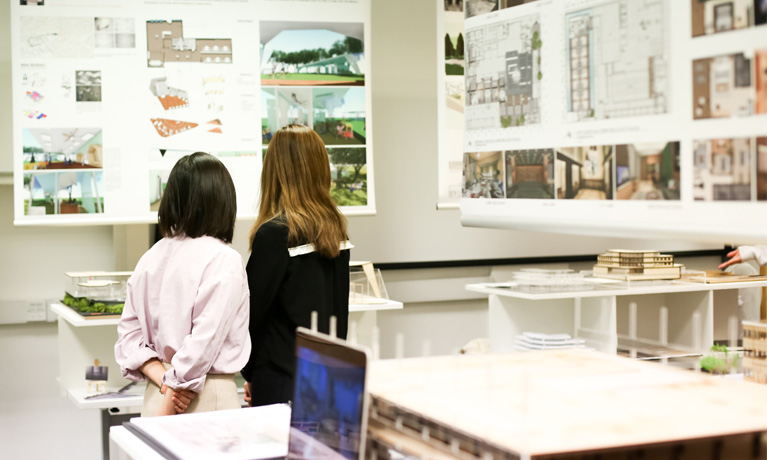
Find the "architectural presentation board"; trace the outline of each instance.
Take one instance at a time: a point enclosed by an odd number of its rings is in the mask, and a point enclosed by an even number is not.
[[[153,222],[172,166],[183,156],[201,150],[217,156],[228,167],[237,188],[238,217],[255,217],[262,162],[268,144],[277,129],[292,123],[306,125],[318,133],[327,148],[331,167],[331,195],[347,215],[375,213],[371,133],[370,56],[370,0],[263,0],[203,0],[180,6],[177,1],[54,0],[34,3],[13,1],[11,10],[15,224],[95,224]]]
[[[462,186],[463,129],[464,121],[464,53],[465,47],[463,29],[464,17],[463,0],[436,0],[437,16],[437,50],[438,54],[437,89],[438,174],[438,208],[457,208],[460,201]]]
[[[558,228],[562,231],[625,236],[656,236],[685,235],[713,239],[767,239],[767,92],[767,3],[759,1],[639,0],[487,1],[465,1],[465,125],[461,211],[464,225],[525,229]]]

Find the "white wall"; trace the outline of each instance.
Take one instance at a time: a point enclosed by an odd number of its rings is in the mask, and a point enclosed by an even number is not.
[[[654,246],[660,249],[693,249],[701,247],[693,243],[590,238],[467,228],[460,227],[458,211],[437,211],[436,144],[436,28],[433,2],[405,0],[373,1],[372,89],[373,93],[375,174],[378,215],[350,218],[350,234],[356,246],[353,258],[385,262],[504,258],[524,256],[597,253],[609,246],[638,247]],[[54,324],[0,325],[0,368],[5,369],[0,384],[0,442],[4,458],[99,458],[98,412],[78,411],[69,401],[58,397],[56,389],[56,330]],[[135,262],[145,246],[146,226],[122,227],[65,227],[16,228],[12,226],[12,186],[0,186],[0,301],[58,298],[63,292],[63,271],[85,269],[115,269]],[[433,353],[447,352],[463,345],[468,339],[486,334],[486,315],[482,299],[406,304],[406,311],[381,313],[379,319],[384,337],[383,355],[393,356],[393,334],[406,332],[406,356],[418,354],[422,338],[431,339]],[[10,83],[9,4],[0,1],[0,174],[12,170]],[[240,221],[234,246],[247,257],[247,231],[251,222]],[[402,277],[421,279],[437,276],[435,272],[409,271],[388,275],[395,282]]]

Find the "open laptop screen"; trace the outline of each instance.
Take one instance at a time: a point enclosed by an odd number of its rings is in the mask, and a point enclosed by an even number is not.
[[[364,448],[364,435],[366,427],[366,404],[365,385],[367,357],[365,351],[324,335],[314,334],[298,328],[296,354],[297,359],[294,398],[292,407],[289,458],[318,458],[359,459]]]

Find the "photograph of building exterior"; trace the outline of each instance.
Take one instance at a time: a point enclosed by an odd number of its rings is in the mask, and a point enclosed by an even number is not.
[[[96,48],[135,48],[135,23],[134,18],[128,18],[96,17],[94,20],[94,30],[95,28],[94,42]]]
[[[444,0],[444,11],[449,12],[463,12],[463,0]]]
[[[575,199],[608,200],[613,199],[613,146],[584,146],[582,147],[560,148],[556,150],[556,167],[555,171],[556,187],[556,198],[561,199]]]
[[[24,172],[24,189],[28,196],[24,201],[24,215],[46,215],[100,213],[104,213],[104,188],[103,171],[93,171]]]
[[[446,32],[444,40],[445,52],[445,75],[464,75],[464,61],[465,47],[463,35],[463,22],[445,22],[444,27]]]
[[[568,120],[572,121],[653,115],[667,112],[668,87],[669,81],[667,17],[669,3],[665,0],[649,0],[640,2],[632,0],[614,0],[583,10],[578,10],[567,13],[565,19],[567,78],[567,104]]]
[[[505,193],[503,167],[503,152],[499,151],[492,151],[490,152],[480,152],[464,153],[464,165],[463,176],[464,182],[462,196],[468,198],[505,198]]]
[[[466,110],[468,130],[505,128],[540,123],[540,111],[541,83],[544,77],[540,69],[542,42],[540,36],[540,26],[537,15],[531,15],[504,22],[500,22],[466,31],[467,45],[465,58],[466,66]]]
[[[312,126],[322,139],[325,145],[365,145],[367,136],[366,131],[365,89],[360,87],[346,88],[324,87],[314,87],[312,91],[313,117]]]
[[[697,140],[693,142],[694,166],[694,187],[693,191],[694,199],[698,201],[748,201],[752,199],[751,190],[751,172],[752,168],[751,151],[751,138],[736,138],[734,139],[723,139]]]
[[[100,102],[102,97],[101,92],[102,80],[101,71],[75,71],[76,95],[76,102]]]
[[[504,155],[505,161],[505,172],[506,198],[554,199],[554,149],[532,149],[527,150],[506,151]]]
[[[168,62],[180,62],[214,64],[232,64],[232,38],[204,38],[184,37],[183,22],[179,20],[166,21],[162,20],[151,20],[146,22],[147,30],[147,51],[148,67],[163,67]]]
[[[615,198],[619,200],[680,200],[680,168],[679,155],[680,149],[679,142],[660,143],[624,144],[615,146],[615,179],[616,191]]]
[[[751,115],[754,113],[755,97],[752,72],[752,60],[741,53],[694,60],[693,65],[693,119],[722,118]]]
[[[499,3],[500,9],[510,8],[512,7],[521,5],[527,3],[531,3],[538,0],[499,0]]]
[[[692,32],[693,37],[712,34],[746,28],[753,25],[752,12],[755,6],[761,0],[690,0],[691,4]]]
[[[466,0],[464,5],[465,17],[467,19],[475,16],[488,13],[494,11],[498,10],[498,0]]]
[[[260,62],[262,85],[300,85],[309,86],[330,85],[363,86],[365,78],[364,27],[362,23],[328,22],[261,21],[260,26],[261,57]]]
[[[328,148],[331,176],[331,186],[330,193],[331,197],[338,206],[363,206],[367,204],[367,167],[366,149],[362,147],[334,147]]]

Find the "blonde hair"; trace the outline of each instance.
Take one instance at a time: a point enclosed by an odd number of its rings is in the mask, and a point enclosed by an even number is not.
[[[262,173],[259,211],[256,221],[250,231],[250,249],[258,229],[265,223],[276,218],[283,218],[288,228],[288,245],[292,246],[309,243],[313,244],[317,252],[326,257],[333,258],[339,254],[341,242],[347,239],[347,222],[330,196],[331,177],[327,150],[318,134],[308,127],[296,124],[292,124],[278,130],[271,140],[264,159]]]

